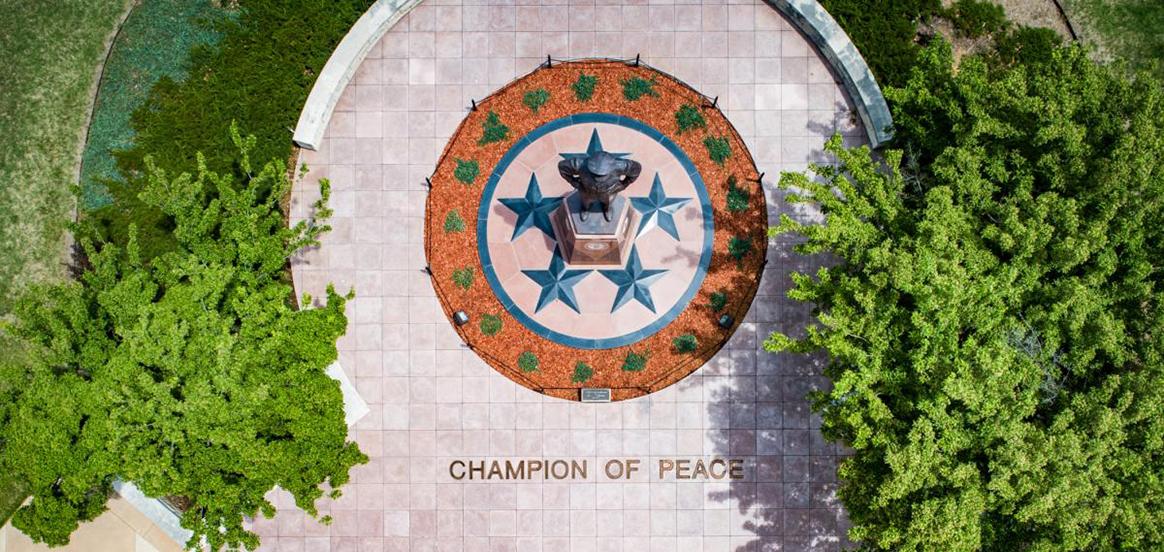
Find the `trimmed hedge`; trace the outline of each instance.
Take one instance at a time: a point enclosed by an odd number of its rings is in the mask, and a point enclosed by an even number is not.
[[[163,76],[152,89],[144,105],[132,114],[131,124],[136,136],[132,147],[115,155],[124,182],[111,182],[108,190],[113,203],[92,213],[100,238],[116,244],[127,244],[129,223],[138,225],[138,242],[143,258],[148,259],[174,249],[171,220],[136,197],[144,176],[146,155],[151,156],[158,167],[170,173],[197,163],[193,152],[202,152],[208,169],[217,172],[237,172],[236,149],[229,139],[231,122],[236,121],[243,132],[257,137],[253,159],[288,159],[292,151],[291,133],[305,100],[322,67],[339,41],[374,0],[239,0],[240,16],[215,22],[212,29],[223,37],[215,47],[197,47],[191,52],[188,76],[180,81]]]
[[[223,8],[218,2],[179,0],[141,0],[132,11],[118,32],[103,70],[83,153],[80,207],[87,210],[98,208],[110,202],[106,187],[106,181],[120,179],[116,160],[112,152],[133,147],[135,130],[131,127],[131,117],[147,100],[154,84],[163,77],[178,80],[185,78],[191,50],[198,46],[204,47],[218,43],[222,36],[215,28],[216,20],[238,16],[236,11]]]
[[[847,33],[866,61],[881,86],[903,86],[908,79],[910,71],[917,61],[920,49],[915,41],[918,23],[942,12],[940,0],[821,0],[821,4]]]

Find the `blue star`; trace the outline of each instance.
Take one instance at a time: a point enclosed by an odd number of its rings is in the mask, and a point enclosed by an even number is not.
[[[611,314],[630,301],[632,297],[651,311],[655,313],[655,307],[648,287],[669,271],[664,269],[647,270],[643,268],[637,252],[637,246],[633,246],[626,267],[620,270],[604,270],[598,271],[606,278],[619,287],[611,310]]]
[[[679,240],[678,231],[673,216],[677,210],[691,200],[691,198],[666,197],[659,177],[656,172],[650,192],[647,197],[636,197],[630,198],[633,207],[643,215],[636,236],[640,235],[652,228],[657,226],[677,240]]]
[[[564,159],[581,158],[587,158],[596,153],[604,150],[597,128],[594,128],[586,152],[580,153],[562,153],[558,154]],[[630,153],[619,153],[607,152],[611,155],[617,158],[624,158],[630,155]]]
[[[558,249],[555,248],[553,257],[547,270],[521,270],[524,274],[540,286],[541,290],[535,310],[535,313],[555,300],[560,300],[571,309],[580,314],[580,310],[572,287],[592,272],[592,270],[566,270],[564,261]]]
[[[499,198],[499,201],[518,216],[511,242],[531,227],[535,227],[539,229],[552,239],[556,237],[549,216],[558,206],[562,202],[562,197],[543,198],[535,173],[531,175],[529,184],[524,198]]]

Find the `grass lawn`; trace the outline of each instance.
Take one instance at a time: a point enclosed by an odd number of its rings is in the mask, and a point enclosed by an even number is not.
[[[1133,68],[1153,71],[1157,77],[1164,78],[1164,0],[1065,0],[1069,15],[1084,41],[1098,48],[1103,56],[1127,60]]]
[[[180,80],[186,76],[190,49],[214,44],[221,38],[215,27],[217,20],[235,13],[220,7],[221,2],[213,0],[139,0],[121,28],[109,52],[96,98],[81,167],[81,208],[87,210],[105,205],[109,200],[104,182],[121,178],[112,152],[132,147],[135,134],[131,125],[131,114],[145,103],[154,84],[161,78]]]
[[[0,73],[0,134],[6,139],[0,151],[0,315],[9,311],[13,292],[31,283],[60,277],[64,274],[65,250],[65,224],[70,220],[74,202],[70,187],[76,183],[76,171],[96,70],[106,50],[106,46],[128,4],[126,0],[24,0],[5,3],[4,17],[0,19],[0,51],[4,56],[4,69]]]

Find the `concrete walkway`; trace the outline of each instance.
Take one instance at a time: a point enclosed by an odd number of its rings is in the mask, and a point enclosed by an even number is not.
[[[29,538],[9,525],[0,528],[0,552],[179,552],[183,549],[148,519],[123,499],[116,497],[108,502],[109,510],[91,522],[81,524],[78,530],[72,535],[70,545],[54,548],[32,542]]]

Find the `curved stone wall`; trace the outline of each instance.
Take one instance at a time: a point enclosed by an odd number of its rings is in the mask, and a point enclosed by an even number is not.
[[[892,118],[881,90],[863,58],[845,32],[816,0],[764,0],[788,18],[817,48],[825,57],[842,83],[861,119],[871,146],[876,148],[891,138]],[[394,25],[422,0],[378,0],[356,23],[333,52],[311,91],[298,121],[293,138],[296,145],[311,150],[317,150],[339,98],[369,50]]]
[[[378,0],[361,16],[341,41],[328,60],[316,81],[302,110],[294,132],[293,140],[296,145],[311,150],[318,148],[339,97],[370,50],[390,28],[421,2],[421,0]]]
[[[846,34],[827,11],[815,0],[764,0],[786,16],[816,47],[826,58],[841,81],[860,117],[867,133],[870,144],[874,149],[892,138],[892,118],[881,90],[862,56]]]

